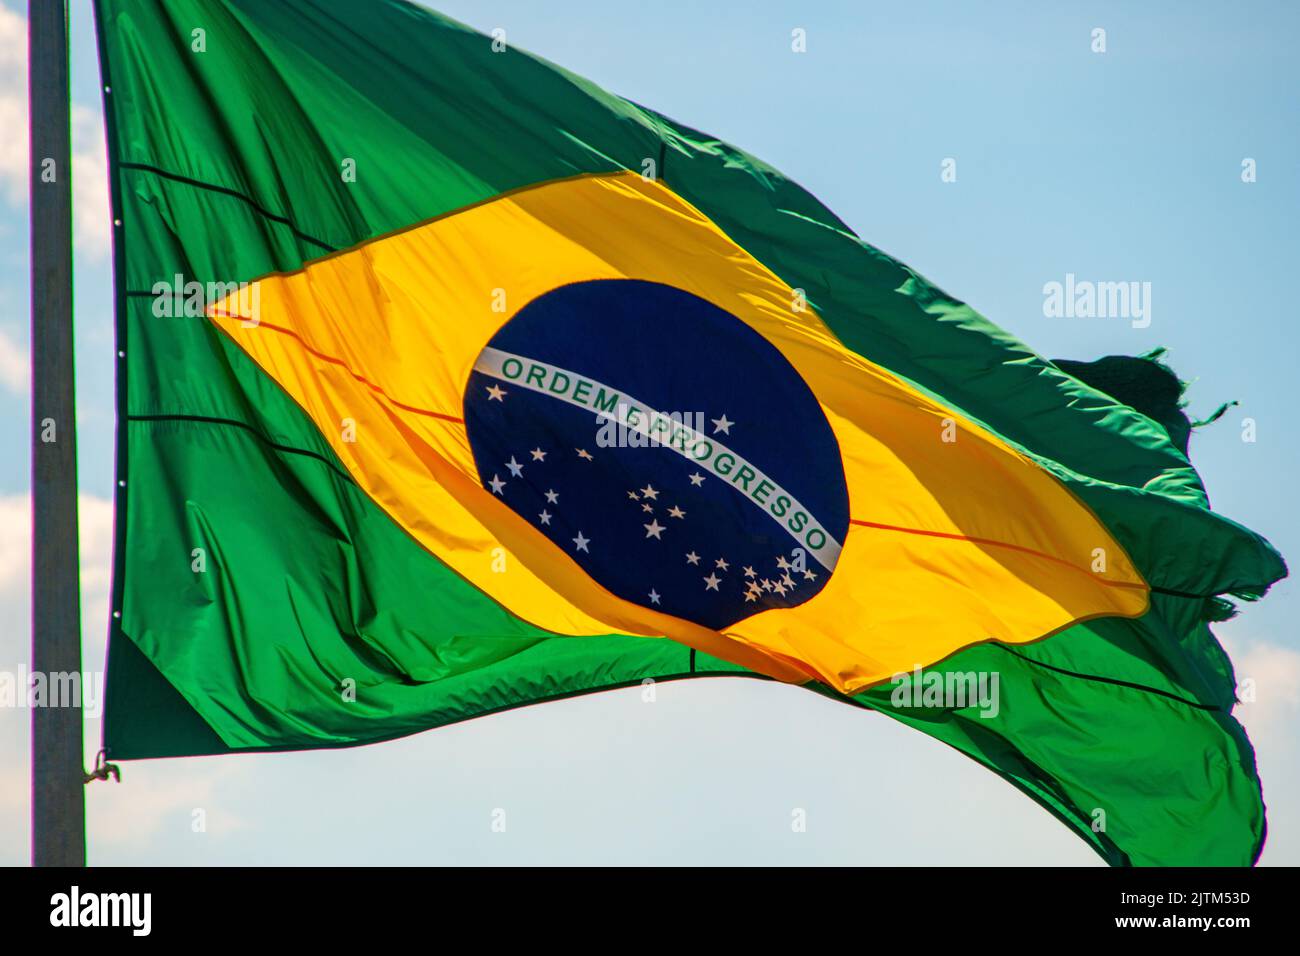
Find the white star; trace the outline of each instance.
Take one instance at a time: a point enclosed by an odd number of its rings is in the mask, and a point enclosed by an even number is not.
[[[722,432],[729,435],[729,429],[735,422],[729,421],[724,413],[720,418],[710,420],[715,424],[714,433]]]
[[[803,577],[807,580],[816,580],[817,576],[815,573],[810,570],[805,570],[803,573]]]
[[[504,402],[504,396],[509,393],[494,384],[486,388],[490,401],[494,400]]]
[[[775,590],[777,594],[783,595],[786,593],[787,589],[785,585],[779,581],[773,585],[773,590]]]
[[[634,490],[628,492],[628,497],[633,501],[639,500],[639,494]]]
[[[652,603],[656,605],[660,603],[660,596],[657,591],[652,588],[652,589],[648,596]]]
[[[659,492],[650,485],[648,483],[645,488],[641,489],[641,493],[648,499],[653,500],[657,499]]]
[[[521,477],[522,473],[522,465],[516,461],[515,457],[513,456],[506,465],[513,477]]]
[[[779,555],[776,562],[779,569],[784,570],[788,570],[791,568],[791,564],[784,558],[784,555]]]
[[[781,579],[781,583],[785,585],[788,588],[792,589],[796,586],[794,581],[787,572]]]
[[[692,551],[685,556],[688,563],[692,565],[698,565],[700,559],[698,555]]]
[[[672,518],[683,519],[687,513],[679,507],[675,505],[669,509],[668,513]]]
[[[642,510],[647,513],[653,513],[653,506],[646,504],[642,504]]]
[[[502,489],[504,488],[505,482],[499,479],[499,475],[495,474],[489,483],[494,493],[499,495],[502,494]]]
[[[652,522],[643,526],[646,530],[646,538],[653,537],[661,541],[661,533],[666,527],[658,524],[657,519],[652,519]]]
[[[556,503],[558,500],[558,493],[553,490],[548,490],[545,494],[546,499],[548,503]]]
[[[745,576],[752,579],[756,576],[756,572],[753,568],[749,566],[744,566],[743,572]]]
[[[704,480],[704,476],[698,473],[695,473],[688,477],[692,484],[697,487],[701,485]]]
[[[706,590],[719,590],[718,585],[720,584],[721,580],[711,573],[709,576],[702,579],[705,582]]]
[[[752,591],[746,591],[744,596],[745,602],[752,602],[756,600],[756,594]]]
[[[580,448],[576,450],[579,457],[589,461],[593,460],[593,456],[586,450]]]
[[[773,590],[773,586],[771,581],[767,579],[762,579],[761,585],[764,590],[769,592]]]
[[[539,448],[532,449],[530,453],[534,461],[544,461],[547,453]]]
[[[715,563],[715,567],[716,567],[726,572],[729,568],[729,564],[722,558],[718,558]]]
[[[578,535],[573,540],[575,544],[575,549],[589,553],[587,546],[591,540],[584,537],[582,532],[579,530]]]
[[[541,524],[549,525],[550,523],[551,516],[548,511],[544,509],[538,516]]]

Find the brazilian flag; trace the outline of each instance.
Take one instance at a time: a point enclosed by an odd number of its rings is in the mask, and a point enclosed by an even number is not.
[[[1252,748],[1235,719],[1233,668],[1208,627],[1286,573],[1264,538],[1213,513],[1189,457],[1178,380],[1155,357],[1049,362],[857,235],[807,192],[752,156],[487,36],[399,0],[97,0],[116,231],[118,373],[117,520],[105,744],[112,759],[348,746],[379,741],[530,703],[659,680],[727,676],[782,680],[906,723],[980,761],[1051,811],[1112,864],[1251,864],[1266,827]],[[995,708],[961,692],[995,675]]]

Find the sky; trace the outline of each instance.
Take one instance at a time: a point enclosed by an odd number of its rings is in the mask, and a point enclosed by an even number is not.
[[[1236,399],[1225,418],[1194,433],[1191,450],[1216,510],[1266,535],[1289,558],[1300,554],[1300,514],[1294,492],[1300,449],[1292,398],[1297,339],[1288,281],[1300,249],[1300,67],[1294,56],[1300,9],[1294,2],[918,2],[886,5],[834,0],[654,3],[439,0],[437,9],[585,76],[610,90],[747,149],[807,187],[858,232],[1049,357],[1087,358],[1167,347],[1196,418]],[[789,686],[740,679],[663,684],[652,705],[631,689],[531,707],[383,744],[338,751],[128,762],[121,784],[93,783],[86,792],[91,864],[817,864],[1100,865],[1085,844],[1008,784],[961,755],[884,717],[858,712]],[[72,0],[75,292],[85,667],[102,670],[107,629],[113,439],[111,250],[102,118],[89,0]],[[0,147],[0,671],[26,667],[29,637],[27,156],[25,34],[22,3],[0,0]],[[1255,744],[1271,825],[1263,864],[1300,864],[1300,642],[1294,632],[1300,600],[1290,579],[1216,631],[1257,696],[1236,710]],[[28,862],[28,712],[0,708],[0,864]],[[1072,273],[1081,280],[1150,282],[1150,323],[1046,316],[1043,287]],[[87,716],[87,766],[99,745],[99,719]],[[790,49],[793,30],[805,31],[806,52]],[[1243,161],[1254,160],[1255,182],[1243,182]],[[807,815],[803,833],[790,826],[796,810]],[[1242,441],[1248,418],[1257,440]]]

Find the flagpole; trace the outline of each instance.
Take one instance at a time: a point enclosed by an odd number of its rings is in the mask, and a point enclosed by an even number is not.
[[[32,673],[45,679],[46,699],[32,706],[32,861],[35,866],[84,866],[85,854],[81,692],[81,663],[72,294],[71,167],[67,0],[29,0],[29,117],[30,131],[32,471]],[[57,689],[74,685],[78,691],[67,700],[58,698]]]

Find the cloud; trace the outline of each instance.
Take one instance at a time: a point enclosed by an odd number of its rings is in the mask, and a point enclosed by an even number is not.
[[[25,16],[0,5],[0,128],[7,132],[0,140],[0,200],[23,209],[28,201],[29,155],[27,85],[27,41]],[[102,118],[99,109],[73,104],[71,110],[74,246],[78,252],[95,261],[106,258],[111,247],[111,211]]]
[[[30,612],[31,508],[28,492],[0,496],[0,618],[6,625],[0,629],[0,669],[25,672],[30,663]],[[85,493],[79,499],[79,532],[83,643],[83,670],[103,670],[109,596],[113,515],[111,500]],[[26,709],[0,708],[0,765],[21,768],[20,772],[0,774],[0,819],[14,821],[27,819],[29,802],[27,766],[30,716]],[[25,863],[29,852],[25,826],[0,827],[0,866]],[[84,729],[88,765],[100,739],[99,720],[87,719]]]
[[[79,499],[79,531],[83,620],[86,631],[88,648],[102,642],[106,633],[109,605],[114,518],[113,503],[108,499],[83,493]]]
[[[111,249],[111,205],[109,191],[109,176],[101,111],[74,104],[71,111],[73,155],[73,229],[75,250],[97,261],[106,259]]]
[[[145,861],[180,851],[183,862],[186,840],[194,839],[196,812],[201,810],[205,831],[214,834],[209,839],[227,839],[250,827],[250,822],[234,809],[230,790],[243,782],[254,766],[245,758],[231,757],[184,761],[151,761],[130,763],[123,771],[125,780],[120,784],[95,784],[87,793],[87,827],[92,836],[91,850],[97,858],[110,860],[141,853]]]
[[[1262,745],[1287,745],[1292,740],[1297,719],[1300,715],[1300,652],[1265,641],[1252,641],[1243,645],[1240,641],[1224,640],[1234,661],[1242,701],[1234,710],[1234,714],[1246,728],[1258,748]]]
[[[25,600],[30,560],[30,512],[29,495],[25,494],[0,496],[0,604],[9,609],[12,601]],[[5,616],[12,620],[19,615],[10,613]]]
[[[0,327],[0,388],[19,394],[25,394],[28,387],[29,356],[26,347],[13,339]]]
[[[1269,809],[1269,834],[1260,863],[1278,865],[1293,865],[1300,856],[1300,831],[1293,808],[1300,805],[1300,757],[1296,747],[1295,729],[1300,720],[1300,652],[1282,645],[1250,636],[1238,619],[1219,626],[1217,633],[1234,662],[1241,702],[1233,709],[1234,716],[1245,726],[1254,748],[1266,804]]]
[[[0,197],[16,205],[25,204],[27,195],[27,156],[28,152],[26,64],[27,42],[25,17],[0,5],[0,128],[7,132],[0,139]]]
[[[30,496],[25,493],[0,496],[0,619],[6,624],[0,631],[0,669],[24,669],[30,662],[30,594],[31,526]],[[112,500],[90,494],[81,494],[78,509],[83,669],[100,673],[104,670],[110,607],[111,563],[114,517]],[[3,719],[12,715],[0,714],[0,740],[5,736]]]
[[[107,593],[108,577],[107,566],[111,557],[113,506],[112,500],[84,492],[79,497],[78,521],[82,584],[83,592]],[[19,584],[25,588],[29,571],[30,555],[30,495],[25,493],[0,496],[0,598],[7,597],[13,584]]]

